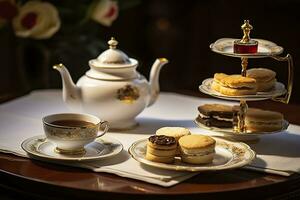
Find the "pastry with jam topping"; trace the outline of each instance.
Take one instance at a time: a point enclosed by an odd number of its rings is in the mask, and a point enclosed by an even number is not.
[[[146,155],[146,159],[151,161],[165,163],[170,163],[174,162],[177,146],[177,142],[175,138],[173,137],[162,135],[153,135],[148,138]]]
[[[178,144],[178,141],[182,136],[189,135],[191,134],[189,130],[189,129],[182,127],[163,127],[161,128],[156,131],[156,135],[163,135],[173,137],[176,139],[176,140]],[[178,147],[177,146],[177,150],[176,155],[180,155],[180,151]]]

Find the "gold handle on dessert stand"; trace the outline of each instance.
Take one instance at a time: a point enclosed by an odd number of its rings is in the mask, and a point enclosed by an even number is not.
[[[285,57],[277,56],[270,57],[278,61],[287,61],[288,63],[288,80],[287,91],[283,97],[278,97],[272,98],[272,100],[280,102],[287,104],[289,103],[290,98],[292,91],[293,86],[294,68],[293,60],[291,55],[289,54],[288,53]]]

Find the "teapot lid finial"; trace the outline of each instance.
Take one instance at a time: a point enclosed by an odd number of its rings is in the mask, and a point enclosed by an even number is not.
[[[111,38],[108,42],[109,48],[112,49],[116,49],[117,45],[118,45],[118,41],[114,39],[116,38],[112,37]]]
[[[110,37],[112,38],[106,43],[109,45],[109,49],[106,50],[100,54],[94,62],[95,62],[94,65],[101,66],[117,68],[120,68],[120,66],[134,66],[137,64],[132,60],[134,59],[130,59],[124,52],[119,49],[117,49],[118,42],[114,37]]]

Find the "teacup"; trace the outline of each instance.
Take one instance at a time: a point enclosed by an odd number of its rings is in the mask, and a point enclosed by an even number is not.
[[[48,140],[56,146],[55,150],[57,153],[68,154],[84,154],[85,152],[84,146],[92,142],[97,138],[101,137],[108,131],[109,127],[108,122],[101,120],[95,116],[86,114],[66,113],[62,113],[60,114],[56,114],[45,116],[42,120],[45,134]],[[101,128],[101,132],[99,131]]]

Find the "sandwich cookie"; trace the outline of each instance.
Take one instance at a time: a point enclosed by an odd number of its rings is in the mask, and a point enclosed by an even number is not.
[[[146,159],[151,161],[165,163],[170,163],[174,162],[174,159],[177,147],[177,143],[175,138],[163,135],[153,135],[155,136],[151,136],[148,138],[146,154]]]
[[[213,82],[211,86],[212,89],[225,95],[231,96],[235,96],[246,95],[256,94],[257,88],[256,84],[256,80],[253,78],[248,77],[244,77],[240,75],[229,75],[222,73],[215,73]]]
[[[163,127],[161,128],[156,131],[156,135],[163,135],[173,137],[176,139],[176,140],[178,144],[178,141],[182,136],[189,135],[191,134],[189,130],[189,129],[182,127]],[[178,149],[177,147],[176,155],[179,155],[180,153],[179,147]]]
[[[245,120],[245,125],[247,130],[253,132],[269,132],[281,130],[283,126],[283,119],[284,119],[282,114],[278,112],[264,110],[253,108],[249,108],[246,113]]]
[[[197,118],[197,121],[209,127],[229,128],[233,128],[233,119],[236,114],[239,111],[232,106],[221,104],[205,104],[198,107],[199,114]]]
[[[262,92],[271,90],[274,86],[277,80],[276,79],[276,72],[273,71],[269,69],[263,68],[254,68],[247,70],[247,77],[253,78],[256,80],[257,88],[257,92]]]
[[[179,144],[181,152],[181,160],[184,162],[192,164],[205,164],[210,163],[213,161],[215,153],[215,147],[216,141],[212,138],[208,136],[200,135],[186,135],[188,136],[184,136],[179,139]]]

